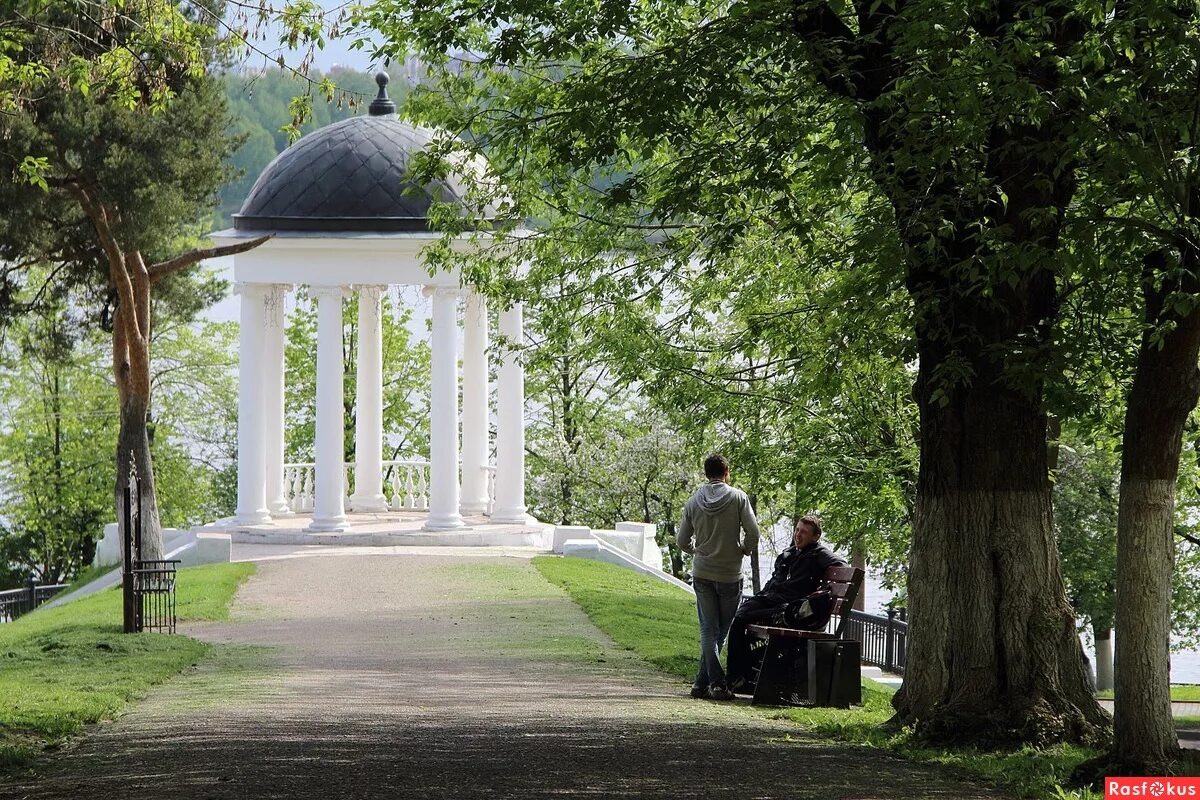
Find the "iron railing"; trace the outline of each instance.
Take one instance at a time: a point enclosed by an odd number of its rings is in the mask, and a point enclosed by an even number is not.
[[[38,607],[59,592],[66,588],[69,584],[53,584],[39,585],[32,579],[25,587],[19,589],[0,591],[0,623],[10,622]]]
[[[886,616],[879,616],[851,610],[844,637],[855,639],[861,643],[861,659],[863,663],[874,665],[888,672],[903,673],[906,661],[907,628],[906,609],[894,609],[888,608]]]
[[[174,633],[176,624],[175,599],[176,570],[180,560],[138,560],[133,571],[133,590],[135,598],[135,613],[134,630],[139,631],[154,631]]]
[[[175,582],[178,560],[150,560],[141,558],[142,544],[141,483],[136,470],[132,451],[128,476],[124,492],[123,520],[124,524],[123,551],[123,629],[127,634],[152,630],[174,633],[176,624],[175,603]]]

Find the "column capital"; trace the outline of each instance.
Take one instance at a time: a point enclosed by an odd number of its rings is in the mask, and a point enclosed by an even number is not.
[[[456,299],[462,294],[462,290],[458,287],[453,286],[433,285],[425,285],[422,290],[423,297],[436,297]]]
[[[308,290],[310,296],[316,298],[320,298],[324,297],[341,299],[345,297],[347,292],[347,287],[339,285],[309,285]]]
[[[282,328],[284,323],[283,316],[285,297],[286,293],[292,288],[290,284],[266,284],[267,290],[264,297],[265,306],[267,314],[267,328]]]
[[[387,284],[356,284],[351,288],[361,294],[369,294],[380,295],[389,289]]]
[[[234,285],[233,291],[235,295],[243,296],[260,297],[265,298],[275,285],[273,284],[256,282],[236,281]]]

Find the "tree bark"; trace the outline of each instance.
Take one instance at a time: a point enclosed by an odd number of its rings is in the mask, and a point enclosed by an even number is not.
[[[915,725],[919,733],[933,740],[1016,742],[1095,741],[1107,720],[1093,697],[1084,672],[1073,613],[1067,601],[1052,530],[1051,497],[1046,468],[1045,425],[1039,402],[1008,388],[995,376],[959,388],[945,407],[931,397],[931,374],[938,361],[922,359],[918,384],[922,419],[921,469],[908,585],[910,638],[904,684],[894,700],[900,721]]]
[[[1119,633],[1115,648],[1114,755],[1122,770],[1142,774],[1161,774],[1180,751],[1172,719],[1169,692],[1170,597],[1174,564],[1174,524],[1175,494],[1184,425],[1200,397],[1200,310],[1180,315],[1167,303],[1173,291],[1195,296],[1200,289],[1196,274],[1200,258],[1189,250],[1176,276],[1163,277],[1164,253],[1148,256],[1142,281],[1147,315],[1135,374],[1128,397],[1124,431],[1117,541],[1115,628]]]
[[[117,461],[117,478],[115,490],[115,505],[119,512],[123,507],[126,487],[129,483],[131,463],[140,481],[140,507],[141,549],[137,556],[140,560],[155,560],[163,558],[163,546],[152,459],[146,425],[146,404],[144,398],[134,392],[121,400]],[[124,513],[118,513],[118,525],[122,543],[128,534],[124,526]]]

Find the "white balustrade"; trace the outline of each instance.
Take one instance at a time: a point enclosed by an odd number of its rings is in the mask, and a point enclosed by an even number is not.
[[[427,511],[429,507],[429,474],[430,462],[417,460],[386,460],[381,463],[383,471],[381,485],[382,492],[388,499],[388,509],[394,511]],[[312,512],[314,497],[315,463],[302,463],[284,464],[284,483],[289,508],[297,513]],[[353,483],[354,464],[348,462],[343,465],[343,495],[349,499]],[[492,484],[494,479],[489,477],[489,498],[493,496]]]
[[[295,513],[304,513],[311,512],[313,508],[313,487],[315,466],[312,462],[303,464],[283,464],[283,480],[285,499],[288,508]]]

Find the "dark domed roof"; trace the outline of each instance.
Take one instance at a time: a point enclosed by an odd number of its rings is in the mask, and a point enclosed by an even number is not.
[[[421,185],[407,178],[410,155],[424,150],[436,132],[401,122],[394,114],[395,106],[386,96],[387,75],[379,74],[380,95],[371,105],[371,116],[349,118],[320,129],[304,137],[282,152],[263,170],[234,220],[236,230],[295,231],[430,231],[428,216],[432,203],[461,204],[467,189],[453,172],[447,179]]]

